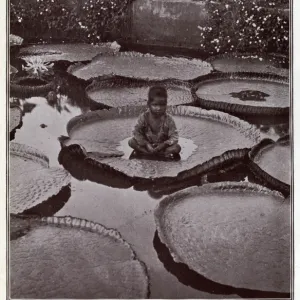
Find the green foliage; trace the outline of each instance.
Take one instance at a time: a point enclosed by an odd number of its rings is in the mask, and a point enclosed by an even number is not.
[[[253,0],[223,0],[221,1],[207,1],[206,7],[210,14],[210,25],[203,27],[197,26],[201,32],[201,40],[199,41],[202,48],[212,54],[231,52],[249,52],[253,51],[257,53],[264,53],[273,52],[285,54],[289,54],[289,19],[287,14],[279,13],[283,11],[277,8],[286,5],[286,0],[269,1]]]
[[[39,41],[49,41],[53,40],[66,41],[75,41],[95,43],[102,41],[107,41],[108,33],[119,28],[119,24],[122,19],[127,6],[131,0],[79,0],[71,2],[66,0],[12,0],[10,3],[10,16],[11,32],[18,34],[28,40],[37,42],[37,36]]]

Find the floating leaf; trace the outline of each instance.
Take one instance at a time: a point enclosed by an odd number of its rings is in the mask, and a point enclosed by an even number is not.
[[[10,213],[18,214],[30,209],[47,200],[52,196],[57,195],[61,189],[69,184],[71,178],[67,171],[61,168],[49,168],[49,162],[47,157],[38,150],[25,145],[10,142],[10,170],[9,174],[10,178]]]
[[[286,293],[290,291],[290,252],[291,226],[290,203],[284,199],[280,193],[273,192],[261,186],[248,183],[234,183],[225,182],[216,184],[208,184],[198,188],[190,188],[167,197],[159,203],[155,211],[155,219],[160,239],[169,249],[175,261],[184,263],[192,270],[215,282],[239,288]]]
[[[249,72],[266,73],[279,75],[289,77],[289,69],[279,67],[276,63],[273,58],[269,57],[264,57],[261,55],[246,54],[238,53],[228,53],[223,55],[215,56],[211,57],[207,62],[211,63],[214,69],[223,72]]]
[[[191,86],[184,82],[177,80],[151,81],[145,80],[133,79],[122,77],[115,77],[117,76],[107,79],[97,80],[87,87],[86,91],[90,99],[108,106],[115,107],[130,105],[146,105],[148,96],[149,87],[153,85],[158,85],[166,87],[168,94],[168,103],[171,105],[178,105],[192,102],[193,101],[190,90]]]
[[[252,161],[250,164],[252,171],[258,176],[265,181],[270,184],[272,188],[276,189],[284,193],[289,193],[290,186],[291,182],[291,148],[290,144],[289,139],[281,138],[276,142],[269,140],[263,141],[253,148],[250,153],[250,157]]]
[[[135,158],[129,159],[132,150],[128,145],[128,140],[131,136],[133,127],[137,121],[139,114],[147,108],[137,106],[131,107],[129,106],[107,111],[98,111],[90,112],[74,118],[70,120],[67,126],[69,138],[65,143],[66,146],[77,144],[83,147],[86,156],[97,162],[101,172],[100,166],[107,167],[107,166],[130,176],[149,178],[168,176],[175,176],[180,172],[194,167],[207,161],[213,157],[220,155],[229,150],[243,148],[249,148],[256,144],[260,139],[260,133],[252,126],[248,123],[227,114],[215,111],[208,111],[198,108],[185,106],[169,107],[168,112],[173,116],[179,132],[179,143],[182,147],[182,160],[178,161],[163,161],[154,159],[148,160]],[[124,153],[123,157],[113,157],[114,156],[120,156],[120,151]],[[111,157],[106,157],[102,154],[107,154]]]
[[[198,105],[206,109],[216,109],[230,113],[237,113],[245,115],[289,115],[290,98],[289,93],[289,86],[288,81],[285,77],[272,75],[265,75],[257,73],[216,73],[198,78],[196,83],[192,89],[192,93],[195,98]]]
[[[140,262],[128,243],[124,240],[118,232],[112,229],[108,229],[99,224],[84,220],[68,217],[51,217],[40,220],[40,227],[37,223],[27,235],[20,239],[11,241],[10,256],[11,296],[15,298],[68,298],[72,299],[85,298],[146,298],[148,294],[148,278],[144,264]]]
[[[51,61],[66,60],[71,62],[88,61],[92,60],[95,57],[100,54],[111,53],[109,54],[115,53],[116,49],[113,45],[109,43],[105,44],[106,43],[95,46],[88,44],[57,44],[39,45],[35,45],[27,47],[21,49],[19,56],[22,58],[28,58],[33,56],[37,56],[41,57],[45,61]]]
[[[10,133],[20,125],[22,121],[22,111],[19,106],[14,106],[10,108],[10,113],[9,122],[10,120],[9,127],[9,131]]]
[[[198,59],[173,58],[161,57],[148,54],[143,54],[136,52],[121,52],[116,55],[103,55],[84,66],[72,70],[72,74],[77,77],[87,80],[93,78],[105,75],[109,75],[113,74],[127,77],[131,77],[144,79],[159,80],[170,78],[185,80],[189,80],[202,75],[210,73],[212,69],[210,64]]]

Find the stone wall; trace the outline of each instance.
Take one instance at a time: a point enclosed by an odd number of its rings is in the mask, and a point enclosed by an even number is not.
[[[130,21],[131,23],[129,36],[132,42],[136,43],[156,45],[163,45],[188,48],[199,47],[200,30],[196,26],[207,25],[208,13],[205,9],[204,1],[178,0],[135,0],[132,5],[131,10],[131,16]]]

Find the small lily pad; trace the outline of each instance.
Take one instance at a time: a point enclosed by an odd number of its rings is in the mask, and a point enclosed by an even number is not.
[[[283,193],[289,193],[291,181],[291,172],[292,168],[291,163],[292,162],[291,155],[291,147],[289,139],[281,138],[276,142],[269,140],[264,140],[252,149],[252,150],[249,154],[251,160],[250,163],[251,170],[261,179],[265,181],[274,189],[278,190]]]
[[[145,80],[133,79],[122,77],[116,77],[116,76],[109,79],[96,80],[90,85],[86,89],[87,94],[91,100],[104,104],[111,107],[116,107],[130,105],[146,105],[147,101],[149,87],[153,85],[158,85],[166,87],[168,94],[168,103],[171,105],[177,105],[189,103],[193,101],[190,89],[192,88],[189,84],[182,81],[176,80],[153,81]]]
[[[273,192],[261,186],[248,183],[236,183],[225,182],[216,184],[207,184],[198,188],[190,188],[167,197],[159,203],[155,211],[155,219],[160,239],[169,249],[175,261],[183,263],[199,274],[215,282],[230,286],[255,290],[286,293],[290,292],[290,281],[291,267],[290,263],[291,219],[291,207],[289,202],[284,199],[280,193]]]
[[[9,35],[9,40],[10,46],[18,46],[22,44],[23,42],[23,38],[20,37],[16,35],[12,34]]]
[[[9,127],[9,131],[10,133],[14,130],[21,124],[22,120],[22,112],[21,108],[17,106],[14,106],[10,108],[10,114],[9,121],[10,119]]]
[[[183,80],[189,80],[209,73],[213,70],[210,64],[201,60],[197,59],[174,58],[160,57],[148,54],[143,54],[136,52],[121,52],[114,55],[104,55],[95,59],[91,63],[72,70],[72,74],[77,77],[86,80],[106,75],[116,75],[137,78],[155,80],[161,80],[171,78]]]
[[[40,151],[31,147],[21,144],[10,142],[10,170],[9,174],[10,186],[10,196],[9,200],[10,204],[10,213],[18,214],[30,209],[47,200],[51,197],[59,193],[63,187],[67,186],[70,182],[71,178],[67,171],[61,168],[49,168],[49,162],[47,157]]]
[[[99,224],[85,220],[68,217],[51,217],[42,219],[22,238],[10,242],[10,275],[11,297],[16,298],[48,299],[53,298],[68,299],[101,298],[134,298],[140,299],[148,297],[148,287],[149,281],[145,266],[137,257],[129,245],[116,230],[106,228]]]

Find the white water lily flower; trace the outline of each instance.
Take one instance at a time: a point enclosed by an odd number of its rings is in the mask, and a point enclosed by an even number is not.
[[[54,64],[52,63],[46,62],[40,57],[27,57],[23,59],[26,61],[26,66],[22,66],[22,69],[33,75],[42,76],[48,72],[50,71]]]

